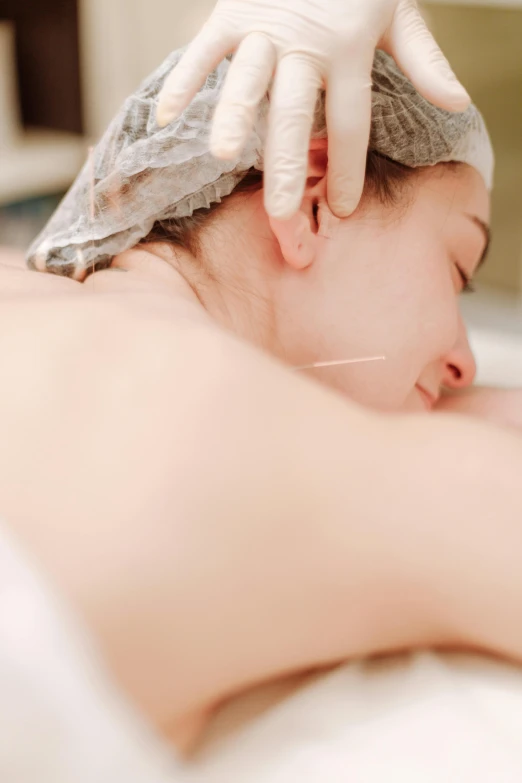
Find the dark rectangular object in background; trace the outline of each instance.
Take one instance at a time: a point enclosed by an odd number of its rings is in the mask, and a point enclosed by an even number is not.
[[[78,133],[83,132],[79,47],[78,0],[0,0],[0,18],[14,21],[16,30],[17,64],[23,123],[28,125]]]

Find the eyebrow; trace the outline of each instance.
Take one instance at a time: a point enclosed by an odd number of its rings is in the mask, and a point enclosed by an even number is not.
[[[479,227],[484,237],[485,243],[484,249],[478,264],[477,269],[485,262],[488,253],[492,238],[491,234],[491,230],[488,224],[486,223],[477,216],[470,214],[466,214],[466,217],[472,221],[475,225]]]

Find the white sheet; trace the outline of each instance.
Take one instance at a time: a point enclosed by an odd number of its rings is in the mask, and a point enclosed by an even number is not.
[[[478,370],[476,382],[481,385],[486,385],[512,387],[522,387],[522,333],[508,332],[475,328],[470,330],[470,343],[477,360]]]
[[[288,683],[260,689],[229,704],[214,721],[200,751],[193,774],[198,783],[377,783],[522,783],[522,670],[487,658],[426,653],[346,666],[304,685]],[[470,336],[479,363],[479,383],[510,386],[522,385],[522,336],[476,329]]]
[[[4,526],[0,522],[0,783],[182,783],[182,771],[170,752],[119,694],[80,624]]]
[[[411,656],[345,666],[325,676],[269,709],[261,716],[228,733],[221,728],[209,739],[198,760],[195,778],[199,783],[226,783],[233,781],[257,783],[415,783],[519,783],[522,779],[522,675],[517,669],[485,659],[424,653]],[[227,720],[252,708],[248,701],[259,701],[264,694],[260,691],[229,706]]]

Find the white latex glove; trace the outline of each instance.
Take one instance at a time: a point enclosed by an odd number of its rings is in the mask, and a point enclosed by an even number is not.
[[[357,207],[362,192],[371,117],[371,71],[375,48],[381,48],[390,53],[421,94],[437,106],[452,111],[464,111],[470,100],[427,28],[414,0],[218,0],[216,8],[165,83],[160,96],[157,114],[158,123],[163,127],[180,115],[203,84],[207,76],[228,53],[237,51],[214,119],[211,148],[218,158],[233,159],[238,155],[251,131],[258,105],[268,89],[273,76],[269,129],[265,155],[265,204],[269,216],[280,219],[290,219],[300,206],[306,176],[308,148],[318,90],[326,86],[329,148],[328,203],[333,212],[340,217],[349,216]]]

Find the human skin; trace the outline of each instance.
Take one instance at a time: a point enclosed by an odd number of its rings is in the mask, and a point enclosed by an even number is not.
[[[517,618],[522,592],[519,573],[522,443],[508,432],[460,417],[376,413],[304,378],[232,334],[223,304],[221,320],[204,308],[178,266],[166,262],[164,249],[132,251],[115,262],[126,274],[113,269],[93,275],[85,285],[5,266],[1,269],[0,350],[4,379],[0,389],[1,514],[85,621],[121,689],[163,731],[244,687],[285,673],[361,655],[420,646],[476,646],[521,659],[522,643]]]
[[[177,269],[192,285],[205,309],[216,321],[294,367],[360,357],[385,356],[384,361],[336,366],[312,371],[314,377],[359,403],[383,411],[417,411],[435,408],[444,390],[462,391],[472,384],[477,371],[458,306],[464,278],[471,280],[486,250],[489,215],[489,197],[481,176],[469,166],[439,166],[426,170],[404,186],[401,200],[390,206],[368,196],[353,217],[339,221],[332,216],[325,201],[326,147],[310,150],[309,178],[301,210],[290,231],[286,225],[270,220],[264,211],[262,191],[234,194],[197,233],[197,259],[179,247],[155,246],[153,251]],[[123,262],[116,258],[115,265],[136,268],[142,263],[126,253]],[[149,266],[149,275],[155,274],[156,267]]]

